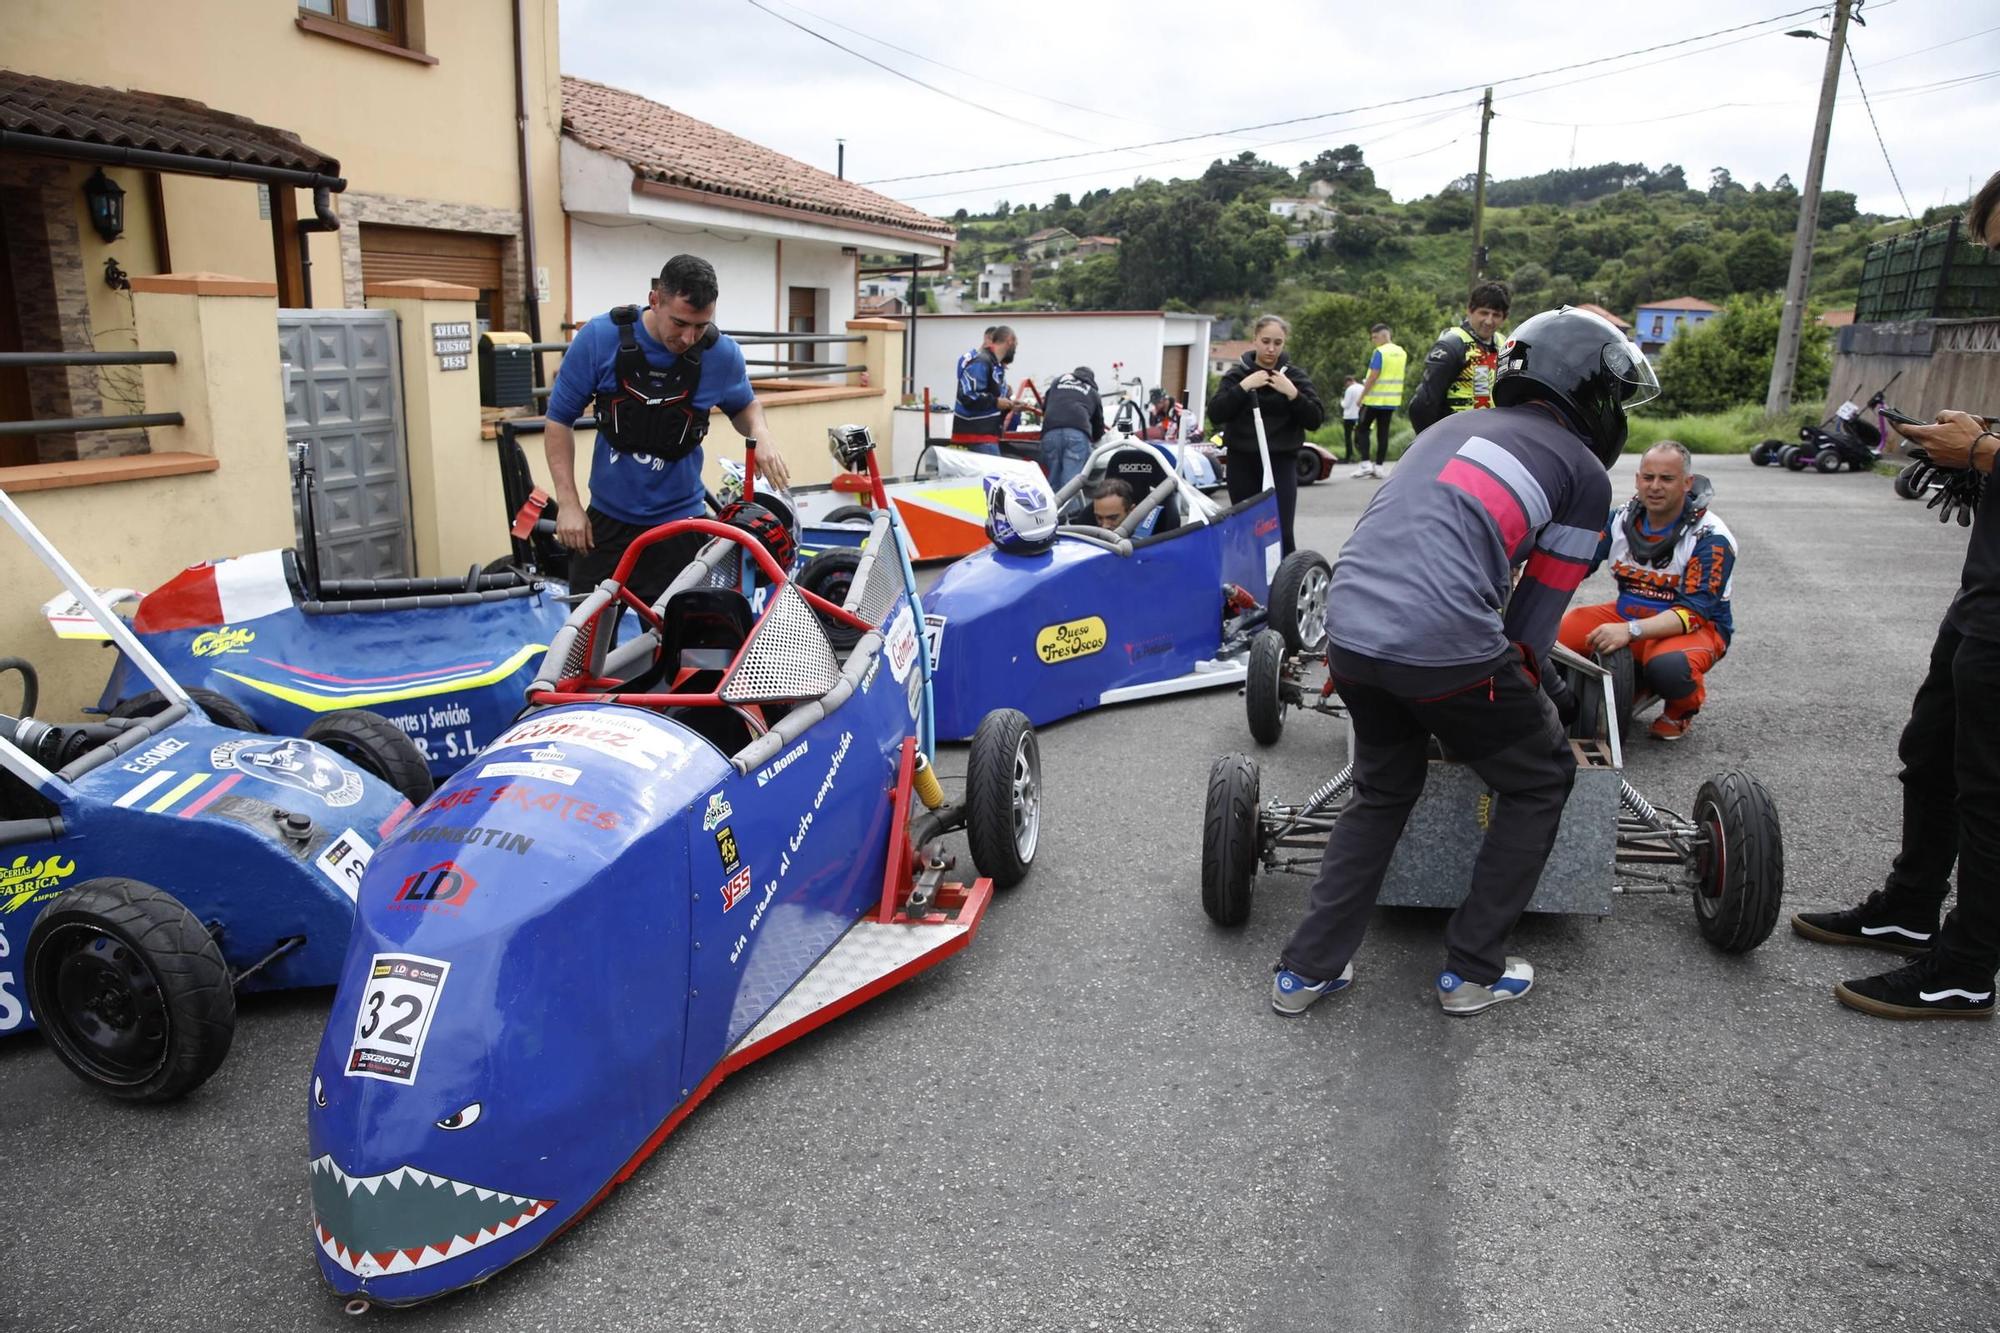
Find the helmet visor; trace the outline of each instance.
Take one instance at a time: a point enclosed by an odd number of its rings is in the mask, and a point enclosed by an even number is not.
[[[1628,411],[1650,401],[1659,395],[1661,386],[1654,370],[1643,354],[1629,339],[1620,338],[1605,345],[1602,355],[1604,367],[1619,384],[1620,405]]]

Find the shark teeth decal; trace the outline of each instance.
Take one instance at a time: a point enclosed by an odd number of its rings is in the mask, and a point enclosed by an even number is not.
[[[456,1258],[530,1225],[557,1203],[479,1187],[404,1165],[376,1175],[363,1176],[347,1174],[328,1153],[310,1162],[315,1235],[321,1251],[343,1270],[362,1278],[402,1274]]]

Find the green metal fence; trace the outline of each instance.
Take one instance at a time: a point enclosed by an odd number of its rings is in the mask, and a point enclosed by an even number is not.
[[[1942,224],[1894,237],[1871,246],[1866,254],[1856,308],[1856,324],[1929,318],[1960,319],[2000,316],[2000,254],[1975,246],[1967,236],[1961,217]]]

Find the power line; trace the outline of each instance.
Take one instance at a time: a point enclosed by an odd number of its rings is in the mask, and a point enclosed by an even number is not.
[[[1854,57],[1852,45],[1848,44],[1846,55],[1856,83],[1885,161],[1903,204],[1906,215],[1914,219],[1914,215],[1888,152],[1861,78],[1859,66]]]
[[[891,50],[957,74],[976,79],[990,86],[992,82],[990,75],[954,66],[860,30],[790,0],[778,0],[787,7],[808,15],[820,22]],[[1010,90],[1069,109],[1135,124],[1157,124],[1097,108],[1073,103],[1025,89],[1011,86]]]
[[[785,15],[778,13],[759,0],[746,0],[751,6],[792,27],[890,74],[939,95],[994,116],[1046,133],[1077,142],[1091,144],[1092,140],[1039,124],[964,97],[919,79],[847,46]]]
[[[1079,153],[1025,159],[974,167],[872,179],[861,183],[870,186],[1073,160],[1112,152],[1136,150],[1244,134],[1421,102],[1480,90],[1487,86],[1516,83],[1680,47],[1752,28],[1758,28],[1819,11],[1820,6],[1815,5],[1694,36],[1614,55],[1581,61],[1530,73],[1343,109],[1237,127]],[[759,0],[748,0],[752,4],[764,9]]]

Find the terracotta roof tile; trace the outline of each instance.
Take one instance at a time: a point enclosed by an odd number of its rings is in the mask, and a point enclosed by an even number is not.
[[[951,224],[636,94],[588,80],[563,77],[563,131],[579,143],[629,163],[639,178],[700,191],[848,219],[872,229],[886,228],[923,235],[949,244],[956,239]]]
[[[0,69],[0,129],[93,144],[186,155],[216,161],[270,166],[334,176],[340,171],[337,160],[304,144],[296,135],[186,99],[139,91],[121,90],[44,78]]]
[[[1592,303],[1578,303],[1575,308],[1598,315],[1622,330],[1629,331],[1632,327],[1631,323],[1602,306]]]
[[[1697,311],[1720,312],[1721,306],[1690,296],[1662,300],[1641,302],[1640,309],[1649,309]]]

